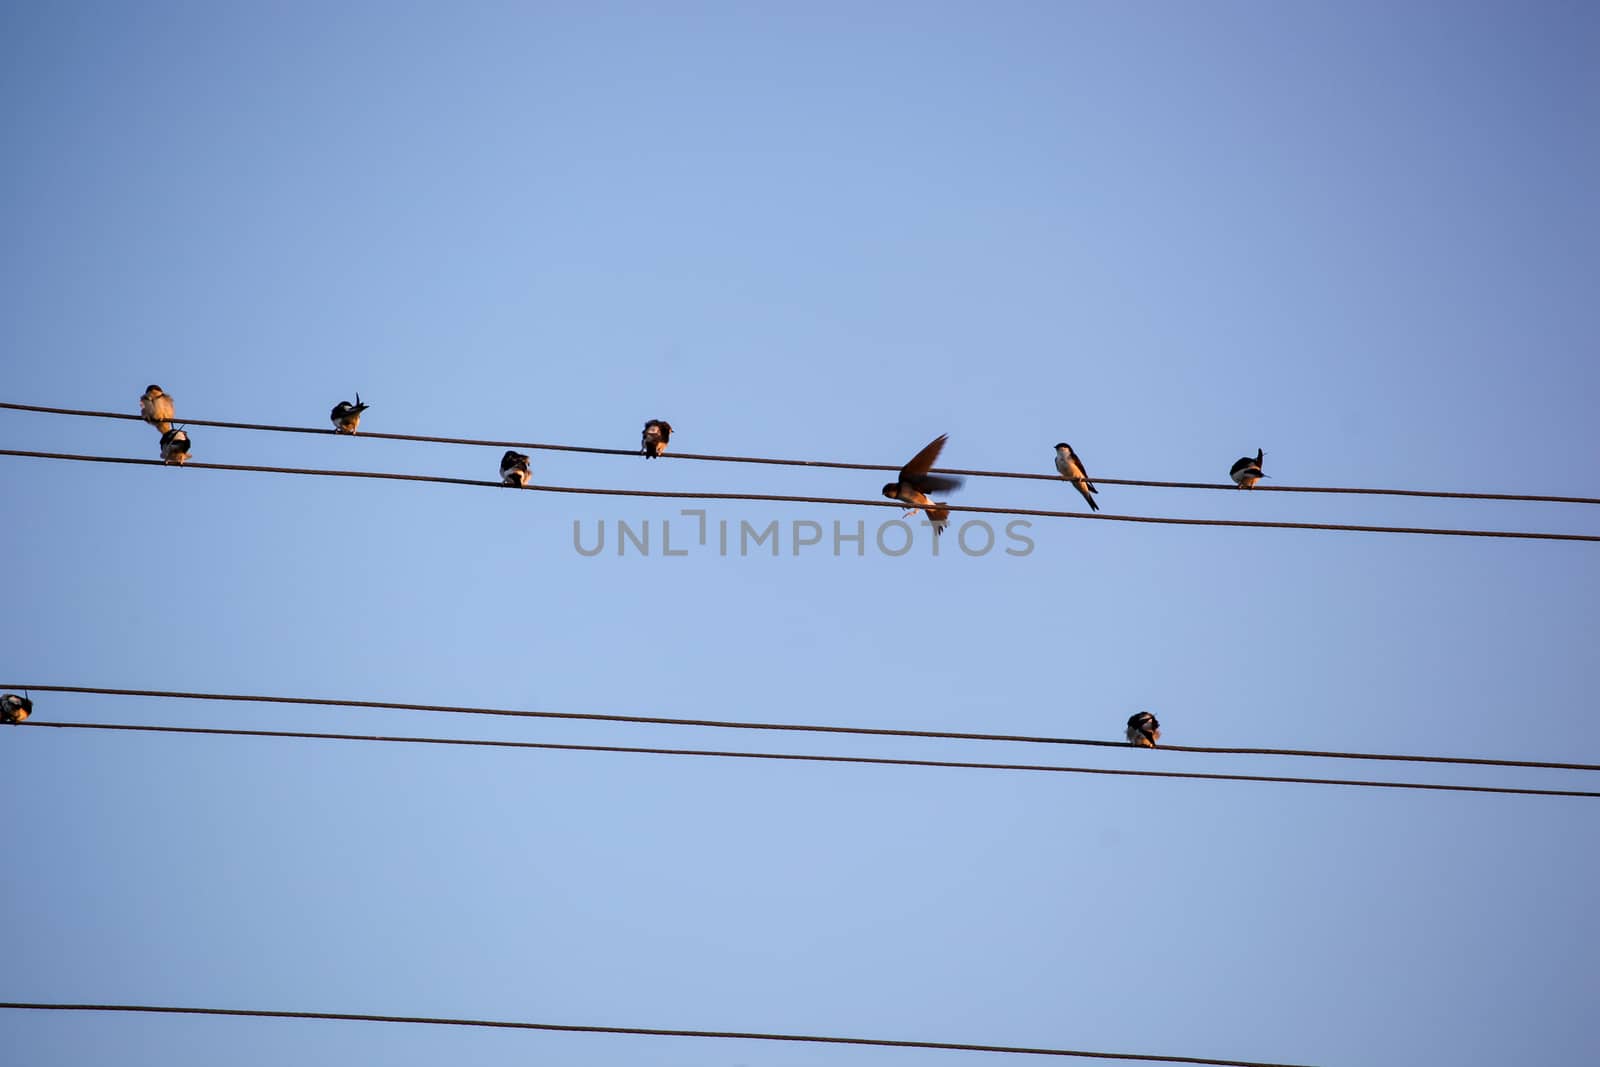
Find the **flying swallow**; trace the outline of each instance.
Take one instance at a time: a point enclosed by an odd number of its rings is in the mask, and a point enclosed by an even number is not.
[[[164,392],[158,385],[151,384],[140,398],[140,413],[144,420],[152,424],[163,434],[171,429],[171,422],[174,417],[174,406],[172,397]]]
[[[1057,471],[1078,489],[1091,510],[1098,511],[1099,507],[1091,495],[1099,491],[1089,479],[1080,458],[1074,453],[1070,445],[1059,442],[1055,447],[1056,451],[1055,464]]]
[[[371,406],[360,401],[359,393],[356,393],[356,400],[354,404],[344,401],[339,402],[331,411],[330,418],[338,434],[354,435],[357,431],[362,413]]]
[[[919,508],[925,510],[937,537],[947,523],[950,512],[948,506],[936,503],[929,498],[928,493],[954,491],[962,486],[964,479],[932,475],[928,473],[938,457],[947,440],[947,435],[940,435],[912,458],[901,470],[897,481],[883,485],[882,493],[885,497],[911,505],[911,512]]]
[[[1242,457],[1233,464],[1230,470],[1230,476],[1239,488],[1252,488],[1260,478],[1266,477],[1262,471],[1263,451],[1259,449],[1257,455],[1253,461],[1248,457]]]
[[[1148,711],[1141,711],[1128,718],[1126,736],[1129,743],[1141,747],[1155,747],[1160,737],[1160,724],[1156,717]]]
[[[531,474],[530,459],[528,455],[508,450],[501,459],[500,472],[503,484],[520,488],[526,488]]]
[[[0,723],[11,724],[20,724],[30,717],[33,709],[33,703],[28,697],[10,693],[0,694]]]
[[[162,460],[167,463],[176,463],[181,465],[187,462],[190,457],[190,441],[185,429],[170,429],[163,433],[160,442],[160,452]]]

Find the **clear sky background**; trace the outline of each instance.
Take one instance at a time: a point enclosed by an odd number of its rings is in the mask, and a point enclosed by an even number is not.
[[[1101,476],[1214,481],[1259,446],[1279,482],[1599,495],[1600,15],[1585,3],[683,4],[7,4],[0,12],[0,352],[5,400],[126,412],[157,381],[190,417],[314,425],[359,388],[373,430],[633,447],[645,418],[670,418],[680,450],[898,463],[944,431],[948,466],[1047,471],[1063,439]],[[1361,1065],[1595,1063],[1597,802],[1341,788],[23,729],[1,732],[0,999],[193,1005],[877,1036]],[[1595,695],[1600,552],[1592,545],[1037,520],[1028,557],[907,554],[582,558],[571,525],[673,518],[679,503],[2,458],[7,615],[0,680],[1115,738],[1133,710],[1155,710],[1171,742],[1600,761]],[[891,1067],[1000,1057],[318,1023],[0,1013],[0,1044],[19,1065],[496,1064]],[[191,724],[1596,788],[1590,776],[636,727],[36,694],[38,719]],[[1102,488],[1106,512],[1597,532],[1600,514],[1586,507]],[[536,482],[874,498],[881,475],[535,452]],[[494,477],[500,450],[194,428],[196,460]],[[0,413],[0,446],[154,458],[157,435],[141,423]],[[983,481],[953,502],[1080,509],[1066,484]],[[724,504],[712,520],[881,522],[886,510]]]

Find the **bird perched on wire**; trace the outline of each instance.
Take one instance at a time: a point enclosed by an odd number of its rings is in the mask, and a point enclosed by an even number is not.
[[[1098,490],[1090,480],[1080,459],[1067,443],[1058,443],[1056,447],[1055,466],[1059,473],[1074,484],[1092,511],[1099,511],[1099,506],[1090,494],[1097,494]]]
[[[665,451],[671,435],[672,429],[670,423],[660,420],[651,419],[645,423],[642,435],[642,453],[647,458],[659,458]]]
[[[907,515],[918,509],[925,510],[937,537],[948,523],[949,507],[935,502],[926,494],[953,491],[962,487],[963,479],[929,474],[929,470],[936,461],[947,440],[947,435],[940,435],[912,458],[899,472],[898,480],[884,485],[882,491],[885,497],[910,505]]]
[[[181,465],[187,462],[190,457],[190,441],[185,429],[177,428],[165,431],[160,440],[160,453],[163,461],[170,464],[175,463]]]
[[[171,423],[174,417],[174,406],[172,397],[164,392],[158,385],[151,384],[140,397],[140,413],[144,420],[156,427],[163,434],[171,429]]]
[[[531,475],[530,459],[529,455],[508,450],[502,458],[499,471],[504,485],[522,488],[526,488]]]
[[[0,723],[11,724],[19,724],[27,720],[32,713],[33,703],[28,697],[10,693],[0,694]]]
[[[1129,718],[1126,727],[1126,738],[1130,744],[1143,747],[1155,747],[1160,737],[1160,724],[1156,717],[1148,711],[1140,711]]]
[[[371,406],[361,402],[359,393],[356,393],[356,399],[354,404],[344,401],[339,402],[331,411],[330,418],[337,434],[354,435],[357,431],[362,413]]]
[[[1230,476],[1238,488],[1252,489],[1260,478],[1266,477],[1262,470],[1262,462],[1264,458],[1264,452],[1259,449],[1257,455],[1253,460],[1248,457],[1242,457],[1233,464],[1230,470]]]

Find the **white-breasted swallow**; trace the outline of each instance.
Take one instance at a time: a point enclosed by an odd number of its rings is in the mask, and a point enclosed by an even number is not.
[[[344,401],[339,402],[331,411],[330,418],[337,434],[351,435],[356,434],[363,412],[371,406],[362,402],[357,392],[354,404]]]
[[[6,693],[0,696],[0,723],[11,724],[19,724],[27,720],[33,711],[33,702],[28,697],[12,693]]]
[[[665,453],[672,431],[671,424],[665,421],[652,419],[646,422],[643,429],[641,445],[643,455],[647,458],[658,458]]]
[[[172,428],[171,423],[175,416],[173,400],[171,396],[163,391],[158,385],[153,384],[148,386],[145,392],[140,396],[140,415],[164,434]]]
[[[1148,711],[1141,711],[1128,718],[1126,730],[1126,738],[1130,744],[1143,747],[1155,747],[1160,737],[1160,724],[1156,717]]]
[[[1091,495],[1099,491],[1090,480],[1080,459],[1067,443],[1058,443],[1056,447],[1055,466],[1059,473],[1074,484],[1092,511],[1099,511],[1099,506]]]
[[[933,475],[928,472],[936,461],[947,440],[947,435],[940,435],[912,458],[899,472],[898,480],[884,485],[882,491],[885,497],[910,505],[912,511],[919,509],[925,510],[937,537],[948,523],[949,507],[933,501],[927,494],[935,492],[949,492],[960,488],[964,482],[961,478]]]
[[[160,452],[162,460],[167,463],[185,464],[189,459],[191,444],[185,429],[178,428],[165,431],[160,440]]]
[[[500,472],[503,484],[520,488],[526,488],[531,475],[530,459],[529,455],[508,450],[501,459]]]
[[[1230,476],[1239,488],[1252,488],[1260,478],[1266,477],[1262,470],[1262,462],[1264,458],[1264,452],[1259,449],[1257,455],[1253,460],[1248,457],[1242,457],[1233,464],[1230,470]]]

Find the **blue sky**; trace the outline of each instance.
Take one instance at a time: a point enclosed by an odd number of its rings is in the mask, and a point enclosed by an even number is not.
[[[125,412],[157,381],[190,417],[311,425],[359,388],[371,430],[631,447],[645,418],[669,418],[679,450],[898,463],[945,431],[949,466],[1045,471],[1063,439],[1101,476],[1213,481],[1258,446],[1281,482],[1595,495],[1600,154],[1600,17],[1581,4],[748,5],[10,4],[0,14],[3,399]],[[204,1005],[878,1036],[1347,1064],[1586,1062],[1600,1057],[1592,1027],[1596,819],[1592,801],[940,770],[30,730],[5,731],[0,999]],[[679,505],[438,486],[4,459],[11,614],[0,680],[1113,738],[1133,710],[1155,710],[1169,741],[1597,761],[1594,545],[1036,521],[1032,554],[766,557],[577,555],[572,524],[675,518]],[[0,1037],[27,1064],[506,1063],[690,1065],[928,1064],[932,1054],[289,1022],[7,1014]],[[991,746],[40,695],[38,718],[1025,761],[1041,754]],[[1584,507],[1101,488],[1107,512],[1596,532]],[[876,497],[879,475],[534,453],[536,483]],[[495,477],[498,449],[193,429],[196,460]],[[1073,749],[1061,763],[1593,788],[1588,779]],[[155,458],[156,434],[138,423],[0,413],[0,446]],[[953,502],[1077,509],[1066,484],[973,481]],[[727,503],[712,520],[880,522],[888,511]]]

